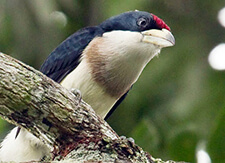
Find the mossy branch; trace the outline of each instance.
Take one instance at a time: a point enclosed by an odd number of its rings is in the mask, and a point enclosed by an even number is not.
[[[83,161],[122,162],[162,162],[159,160],[154,160],[151,156],[136,145],[128,140],[124,139],[120,139],[116,133],[112,129],[105,121],[96,115],[92,108],[77,96],[71,92],[33,68],[7,55],[0,53],[0,116],[11,123],[26,129],[33,134],[46,143],[52,151],[52,156],[49,161],[56,160],[71,160],[71,162],[78,161],[82,162]]]

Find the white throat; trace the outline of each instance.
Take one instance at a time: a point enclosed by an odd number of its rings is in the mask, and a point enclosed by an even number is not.
[[[100,62],[104,62],[104,69],[100,68],[96,71],[101,71],[102,78],[106,78],[103,80],[101,80],[101,84],[105,86],[109,91],[112,96],[119,97],[128,91],[130,88],[137,80],[144,68],[151,59],[160,52],[161,48],[158,46],[151,44],[142,42],[143,35],[139,32],[121,31],[113,31],[104,34],[102,38],[98,38],[97,42],[101,42],[94,45],[95,47],[97,44],[98,54],[103,58]],[[94,63],[90,61],[90,64]]]

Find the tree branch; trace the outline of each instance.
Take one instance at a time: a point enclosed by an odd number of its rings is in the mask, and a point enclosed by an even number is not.
[[[0,116],[2,117],[11,123],[26,129],[46,143],[53,153],[51,160],[94,161],[117,162],[158,162],[145,152],[139,147],[129,140],[121,139],[118,136],[106,122],[96,115],[92,108],[77,96],[60,85],[33,68],[22,63],[0,52]]]

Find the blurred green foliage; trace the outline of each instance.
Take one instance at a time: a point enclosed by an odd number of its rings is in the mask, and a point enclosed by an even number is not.
[[[197,162],[196,153],[199,149],[205,150],[211,158],[212,162],[220,163],[225,161],[225,97],[225,71],[214,71],[208,64],[208,56],[213,47],[220,43],[225,42],[225,29],[218,23],[217,16],[219,10],[225,6],[224,0],[211,1],[209,0],[201,0],[197,1],[189,0],[120,0],[47,0],[49,1],[41,0],[0,0],[0,51],[10,55],[38,69],[48,55],[58,44],[75,31],[85,26],[96,25],[111,16],[127,11],[136,9],[151,12],[162,18],[171,28],[176,40],[176,46],[167,49],[163,49],[159,57],[151,61],[144,71],[141,77],[132,89],[126,99],[110,118],[108,121],[118,134],[134,138],[137,144],[141,146],[155,157],[159,157],[165,160],[182,160],[192,162]],[[2,120],[0,122],[0,130],[2,139],[9,129],[9,124]]]

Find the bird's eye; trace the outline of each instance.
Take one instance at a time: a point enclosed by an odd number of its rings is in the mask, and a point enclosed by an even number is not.
[[[137,24],[139,26],[142,28],[145,28],[148,24],[148,19],[142,17],[138,19]]]

